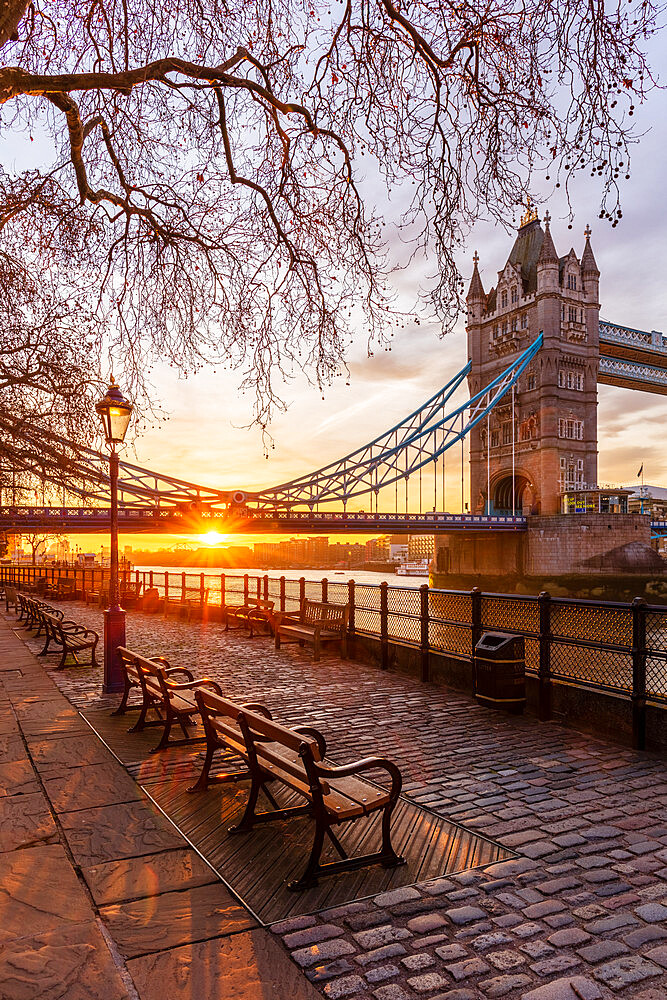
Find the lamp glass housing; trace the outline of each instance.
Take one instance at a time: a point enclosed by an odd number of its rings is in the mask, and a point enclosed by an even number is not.
[[[102,421],[106,443],[111,444],[123,444],[133,409],[132,403],[124,398],[119,388],[112,379],[105,396],[96,406],[96,410]]]

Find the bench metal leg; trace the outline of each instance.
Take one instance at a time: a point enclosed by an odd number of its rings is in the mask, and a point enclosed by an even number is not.
[[[385,868],[395,867],[406,863],[406,859],[396,854],[391,843],[390,822],[395,803],[390,802],[384,807],[382,821],[382,845],[381,850],[372,854],[351,857],[347,857],[330,828],[318,819],[313,846],[307,866],[300,878],[289,883],[287,888],[292,891],[300,891],[317,885],[320,876],[350,871],[380,863]],[[342,857],[341,861],[319,864],[325,833],[329,835]]]
[[[132,686],[129,681],[126,674],[124,680],[124,689],[121,701],[117,708],[110,714],[113,716],[125,714],[127,707],[130,691]]]

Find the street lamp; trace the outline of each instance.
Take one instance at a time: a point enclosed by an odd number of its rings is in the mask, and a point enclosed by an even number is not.
[[[132,404],[124,398],[112,375],[105,397],[94,407],[102,421],[106,441],[110,448],[109,470],[111,501],[111,536],[109,606],[104,613],[104,669],[103,692],[108,693],[123,689],[122,669],[116,655],[118,645],[125,645],[125,611],[120,607],[119,598],[118,563],[118,478],[119,462],[116,448],[123,443],[133,409]]]

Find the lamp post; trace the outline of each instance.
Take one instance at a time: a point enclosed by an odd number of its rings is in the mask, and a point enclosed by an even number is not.
[[[117,659],[116,650],[119,645],[125,645],[125,611],[120,607],[118,571],[118,476],[119,464],[117,446],[123,443],[133,409],[132,404],[125,399],[112,376],[105,396],[95,407],[102,421],[106,441],[110,448],[109,468],[111,503],[111,515],[109,608],[104,612],[104,670],[103,693],[117,692],[123,688],[122,669]]]

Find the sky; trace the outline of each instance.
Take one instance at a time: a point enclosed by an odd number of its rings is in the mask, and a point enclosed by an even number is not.
[[[440,339],[436,324],[423,324],[397,333],[392,351],[368,357],[362,335],[349,356],[350,386],[338,382],[321,398],[316,389],[299,379],[288,386],[289,409],[275,419],[272,429],[275,448],[265,461],[259,432],[246,429],[253,400],[239,394],[234,374],[201,374],[189,380],[178,379],[171,368],[157,373],[156,390],[171,416],[168,422],[144,434],[136,443],[136,460],[144,466],[187,478],[201,484],[234,489],[272,486],[313,470],[340,457],[392,426],[445,384],[467,361],[464,317],[460,318],[454,333]],[[552,216],[551,230],[559,256],[573,247],[580,258],[584,244],[583,229],[590,223],[592,244],[600,272],[601,318],[638,329],[667,331],[667,255],[664,164],[667,151],[667,94],[662,90],[640,109],[639,123],[645,135],[634,153],[632,175],[623,188],[623,218],[615,229],[597,218],[599,194],[592,181],[580,174],[572,192],[575,214],[572,230],[568,230],[567,207],[557,191],[537,205],[541,218],[547,206]],[[599,484],[631,484],[643,462],[645,483],[667,486],[667,396],[599,385]],[[467,283],[472,271],[472,255],[477,249],[484,288],[494,286],[514,242],[514,232],[480,222],[473,230],[459,264]],[[446,502],[439,509],[460,510],[460,453],[448,461]],[[419,261],[396,277],[396,290],[408,306],[413,300],[425,262]],[[145,538],[151,546],[177,540]],[[252,537],[237,537],[238,542],[252,542]]]
[[[157,471],[222,489],[256,489],[287,481],[337,459],[392,426],[445,384],[466,362],[464,319],[460,318],[454,333],[440,339],[436,324],[423,323],[397,332],[391,352],[368,357],[364,335],[360,334],[348,356],[350,386],[339,380],[322,395],[302,378],[296,378],[285,390],[290,407],[275,418],[271,431],[275,446],[266,460],[259,430],[246,427],[252,417],[252,398],[238,393],[239,374],[204,372],[185,380],[167,365],[154,370],[155,394],[170,419],[149,429],[124,452],[128,460]],[[637,127],[645,134],[634,151],[632,175],[622,189],[623,218],[615,229],[598,218],[599,189],[581,171],[571,191],[575,214],[572,230],[568,230],[567,208],[560,191],[531,191],[541,218],[548,207],[552,217],[551,230],[559,256],[573,247],[579,257],[583,251],[585,225],[593,227],[592,244],[600,272],[601,318],[643,330],[667,330],[667,242],[665,238],[665,157],[667,153],[667,93],[657,90],[637,112]],[[667,397],[601,385],[599,389],[599,483],[632,484],[642,462],[646,483],[667,486],[667,449],[663,446],[667,424]],[[472,254],[477,249],[484,288],[494,285],[514,242],[514,233],[481,221],[476,225],[458,262],[467,283],[472,273]],[[395,289],[400,301],[412,308],[427,261],[419,258],[395,276]],[[438,497],[438,509],[461,510],[460,454],[448,461],[446,498]],[[134,535],[121,538],[121,544],[153,548],[175,545],[183,537]],[[667,36],[653,42],[653,62],[659,74],[666,61]],[[258,536],[234,536],[229,543],[251,544]],[[80,537],[78,544],[98,549],[101,541]],[[412,493],[411,506],[416,509],[416,494]],[[399,208],[389,205],[389,216]]]

